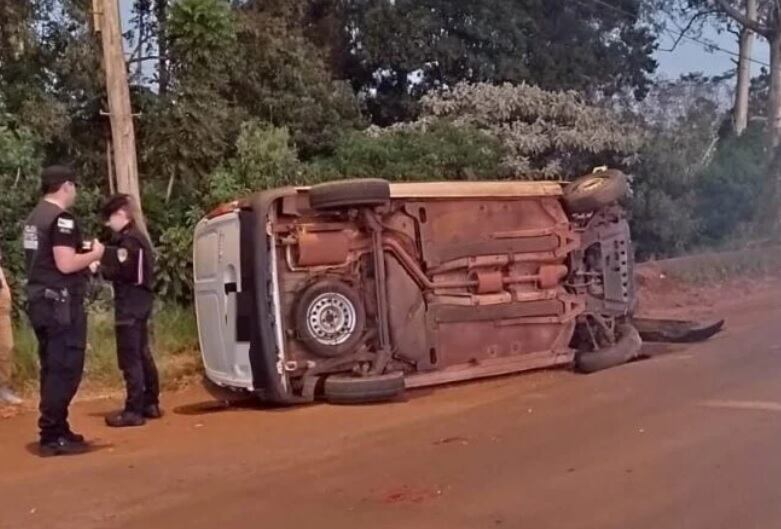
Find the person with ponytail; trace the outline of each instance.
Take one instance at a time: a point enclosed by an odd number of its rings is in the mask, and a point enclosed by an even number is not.
[[[126,384],[127,397],[124,409],[106,417],[107,425],[113,427],[128,427],[145,425],[146,419],[154,419],[163,416],[159,404],[159,384],[158,373],[149,344],[148,323],[153,309],[154,260],[153,249],[138,206],[130,195],[118,194],[107,199],[100,212],[106,226],[113,232],[113,239],[107,247],[100,265],[103,277],[113,282],[115,299],[115,323],[118,363]]]

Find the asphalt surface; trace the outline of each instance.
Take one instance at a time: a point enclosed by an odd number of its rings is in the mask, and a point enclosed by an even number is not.
[[[73,425],[95,440],[98,449],[83,456],[42,460],[34,455],[34,413],[0,421],[0,527],[17,529],[210,528],[391,528],[676,529],[781,528],[781,298],[776,290],[737,304],[729,310],[727,331],[706,343],[683,347],[651,347],[656,357],[586,377],[558,370],[412,392],[406,401],[365,407],[312,406],[289,409],[265,409],[249,405],[225,409],[210,405],[197,390],[166,396],[167,417],[140,429],[111,431],[102,426],[102,418],[117,402],[103,401],[78,404],[74,411]]]

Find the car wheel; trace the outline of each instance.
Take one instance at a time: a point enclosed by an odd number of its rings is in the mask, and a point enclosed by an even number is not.
[[[311,352],[320,356],[337,357],[351,352],[360,344],[365,327],[366,318],[364,304],[356,290],[338,280],[323,280],[312,285],[303,292],[298,301],[296,313],[296,324],[298,337]]]
[[[606,170],[580,177],[564,188],[563,197],[568,210],[572,213],[587,213],[595,211],[614,203],[626,197],[629,192],[629,184],[626,175],[616,170]]]
[[[309,199],[311,208],[318,210],[360,206],[369,207],[387,204],[390,199],[390,186],[387,181],[380,179],[355,179],[323,183],[313,186],[309,191]]]
[[[388,374],[376,376],[361,377],[346,375],[332,375],[327,378],[324,385],[324,396],[330,402],[336,404],[356,404],[377,402],[391,400],[401,395],[405,389],[403,372],[393,372]]]
[[[642,345],[642,340],[638,332],[634,326],[627,324],[620,326],[619,333],[620,338],[616,344],[607,348],[592,352],[578,352],[575,358],[575,370],[582,373],[592,373],[623,364],[639,357]]]

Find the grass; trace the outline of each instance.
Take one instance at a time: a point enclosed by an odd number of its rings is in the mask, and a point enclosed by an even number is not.
[[[739,277],[756,277],[777,275],[781,269],[781,248],[776,247],[747,249],[740,251],[704,254],[672,260],[665,263],[664,268],[667,275],[680,281],[697,285],[713,284]]]
[[[152,350],[161,376],[163,388],[170,389],[185,385],[201,372],[201,368],[195,316],[192,307],[166,306],[156,312],[151,325]],[[123,382],[117,364],[113,313],[104,311],[91,311],[89,316],[88,339],[83,387],[93,391],[103,391],[122,390]],[[16,346],[14,368],[14,384],[23,392],[31,392],[38,387],[38,366],[37,343],[34,333],[24,318],[16,324],[15,333]]]

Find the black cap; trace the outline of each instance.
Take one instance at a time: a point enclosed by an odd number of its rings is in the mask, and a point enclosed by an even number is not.
[[[121,209],[129,207],[131,203],[131,197],[127,194],[116,194],[109,197],[103,204],[100,211],[100,215],[104,220],[108,220],[112,214]]]
[[[63,165],[53,165],[45,168],[41,174],[41,188],[44,193],[52,193],[57,191],[64,183],[68,182],[77,183],[77,178],[75,170],[70,167]]]

